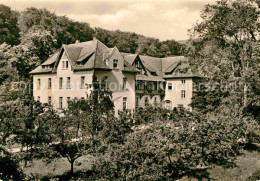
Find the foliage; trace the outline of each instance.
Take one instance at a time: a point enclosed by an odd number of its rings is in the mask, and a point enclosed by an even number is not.
[[[259,96],[260,85],[258,80],[259,76],[259,40],[255,39],[259,32],[260,25],[259,18],[260,13],[259,8],[255,3],[255,1],[248,0],[230,1],[225,0],[223,1],[218,1],[217,4],[207,5],[203,11],[201,16],[203,19],[202,23],[197,24],[190,33],[196,36],[191,36],[191,39],[188,54],[190,58],[190,62],[194,69],[199,71],[201,75],[207,78],[206,81],[210,83],[211,89],[201,89],[194,97],[194,108],[196,108],[196,104],[204,100],[204,105],[210,105],[213,109],[219,107],[226,101],[230,101],[231,104],[241,107],[240,113],[244,115],[252,112],[251,107],[259,107]],[[205,110],[206,106],[200,106],[200,111]]]
[[[18,160],[12,157],[10,153],[5,150],[5,149],[0,146],[0,179],[5,180],[11,180],[18,181],[22,181],[24,177],[23,173],[19,170],[19,167]]]
[[[96,31],[95,35],[99,40],[103,42],[108,46],[110,47],[117,46],[118,48],[121,52],[132,53],[136,53],[158,57],[162,57],[174,55],[183,55],[184,51],[184,46],[177,42],[173,40],[169,40],[161,42],[157,39],[153,38],[148,38],[144,36],[136,34],[137,33],[123,32],[118,30],[114,31],[110,31],[99,28],[96,28],[95,31]]]
[[[220,117],[216,115],[210,118],[207,118],[199,114],[190,113],[183,110],[169,111],[156,108],[155,113],[151,115],[139,112],[135,117],[135,122],[140,123],[146,120],[145,122],[132,128],[134,132],[127,135],[126,140],[123,144],[111,144],[105,154],[99,160],[95,168],[102,179],[133,180],[146,180],[177,179],[187,175],[198,178],[208,177],[206,170],[214,165],[219,165],[228,167],[232,166],[233,161],[242,149],[243,145],[254,125],[249,120],[243,119],[231,119],[230,115]],[[151,108],[147,108],[143,111],[151,112]],[[144,117],[147,119],[138,120]]]
[[[13,11],[8,7],[4,5],[0,4],[0,44],[1,44],[5,42],[10,45],[16,45],[20,43],[19,38],[20,37],[19,33],[20,31],[17,22],[18,17],[18,13]]]

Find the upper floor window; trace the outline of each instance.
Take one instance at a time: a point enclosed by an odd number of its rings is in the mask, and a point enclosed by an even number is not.
[[[127,97],[123,97],[123,110],[124,112],[127,108]]]
[[[41,85],[41,79],[38,79],[37,82],[37,89],[40,89]]]
[[[52,87],[52,79],[50,78],[48,78],[48,89],[51,89]]]
[[[37,101],[40,101],[40,96],[37,96]]]
[[[113,68],[116,69],[118,68],[118,61],[119,60],[115,59],[113,61]]]
[[[186,94],[185,90],[181,90],[181,98],[185,98]]]
[[[172,90],[172,83],[168,83],[168,90]]]
[[[181,80],[181,83],[184,84],[186,83],[186,80]]]
[[[62,61],[62,68],[64,69],[68,69],[68,61]]]
[[[81,76],[81,89],[84,89],[85,80],[85,76]]]
[[[71,78],[69,77],[67,77],[67,89],[70,89],[71,88],[70,83]]]
[[[126,87],[127,83],[126,85],[127,81],[127,78],[123,78],[123,89],[124,89],[128,88]]]
[[[63,79],[64,78],[60,77],[59,82],[59,89],[62,89],[63,87]]]

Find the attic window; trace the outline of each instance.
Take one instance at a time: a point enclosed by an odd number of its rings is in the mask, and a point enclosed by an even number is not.
[[[113,68],[116,69],[118,68],[118,61],[119,60],[115,59],[113,61]]]
[[[64,69],[68,69],[68,61],[62,61],[62,68]]]
[[[151,72],[151,75],[156,76],[157,75],[156,72]]]

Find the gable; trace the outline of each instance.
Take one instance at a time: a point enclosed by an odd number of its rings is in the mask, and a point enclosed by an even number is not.
[[[113,69],[113,64],[114,60],[117,60],[118,62],[118,69],[123,70],[124,68],[124,59],[123,57],[117,48],[115,47],[110,53],[110,54],[107,59],[107,66],[112,69]]]
[[[140,58],[139,55],[137,55],[132,65],[140,71],[140,74],[144,74],[147,75],[147,71],[146,68]]]

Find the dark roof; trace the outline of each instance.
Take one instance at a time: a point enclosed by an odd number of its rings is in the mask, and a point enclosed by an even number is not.
[[[199,76],[193,73],[192,73],[191,69],[186,57],[182,56],[170,57],[163,58],[153,57],[149,56],[139,55],[140,59],[147,70],[152,73],[156,73],[157,77],[150,74],[143,76],[138,75],[138,79],[149,80],[160,81],[164,78],[168,78],[189,77],[197,77]],[[126,61],[127,60],[132,66],[134,61],[138,55],[136,54],[122,53]],[[158,76],[159,77],[161,78],[159,80]]]
[[[58,58],[60,54],[64,51],[68,58],[71,63],[73,70],[79,71],[95,69],[112,70],[105,64],[105,60],[112,56],[115,51],[118,51],[117,47],[109,48],[98,40],[94,40],[86,42],[78,43],[67,45],[63,45],[61,50],[53,55],[47,60],[42,64],[29,73],[35,74],[42,73],[54,73],[59,60]],[[136,58],[139,57],[141,61],[144,66],[150,73],[146,75],[137,75],[138,79],[150,80],[159,81],[163,81],[163,78],[191,77],[198,76],[192,72],[189,64],[187,60],[184,56],[171,57],[161,58],[154,57],[135,54],[125,53],[120,52],[124,59],[124,68],[122,71],[135,73],[140,71],[134,67],[133,64]],[[47,69],[42,67],[42,65],[51,65],[55,63],[56,61],[56,65],[53,69],[49,68]]]
[[[57,52],[51,56],[48,60],[43,63],[42,65],[50,65],[56,62],[59,52],[60,51]]]

